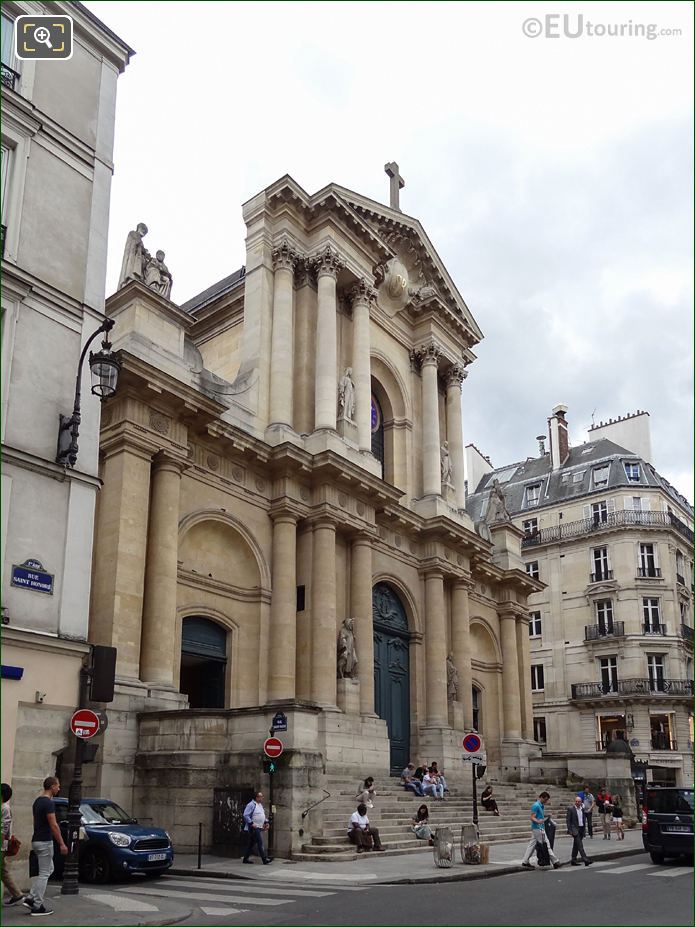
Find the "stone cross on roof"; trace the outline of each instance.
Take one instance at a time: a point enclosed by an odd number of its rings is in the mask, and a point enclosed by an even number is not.
[[[390,179],[390,207],[400,211],[399,200],[399,190],[405,186],[405,182],[399,173],[399,165],[395,162],[389,162],[383,167]]]

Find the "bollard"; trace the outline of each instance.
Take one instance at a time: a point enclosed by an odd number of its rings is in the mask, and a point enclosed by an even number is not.
[[[202,869],[202,832],[203,826],[202,822],[199,822],[198,827],[198,856],[197,869],[200,870]]]

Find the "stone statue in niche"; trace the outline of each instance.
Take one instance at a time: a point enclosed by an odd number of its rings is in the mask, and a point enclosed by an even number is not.
[[[147,286],[165,298],[169,299],[173,280],[172,276],[164,261],[165,253],[159,249],[156,253],[155,258],[150,258],[146,266],[144,281]]]
[[[355,412],[355,386],[352,377],[352,368],[347,368],[339,383],[338,397],[339,401],[339,410],[348,420],[354,420]]]
[[[143,238],[148,232],[148,227],[143,223],[139,223],[134,230],[129,232],[126,241],[119,280],[118,290],[132,279],[143,281],[145,268],[149,254],[143,243]]]
[[[453,466],[452,464],[447,441],[445,441],[441,447],[440,451],[441,465],[441,479],[443,484],[448,485],[453,485]]]
[[[496,478],[493,482],[493,486],[490,497],[487,512],[485,517],[485,521],[488,525],[503,522],[511,522],[511,518],[507,509],[504,492],[498,480]]]
[[[446,660],[447,676],[447,697],[450,702],[458,700],[459,682],[458,670],[454,662],[453,654],[449,653]]]
[[[354,622],[352,618],[345,618],[338,636],[337,661],[337,672],[338,678],[356,678],[358,663],[355,642]]]

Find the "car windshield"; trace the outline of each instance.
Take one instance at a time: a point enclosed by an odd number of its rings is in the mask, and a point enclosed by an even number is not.
[[[87,824],[124,824],[131,823],[133,819],[119,806],[112,802],[100,802],[96,803],[82,803],[80,807],[83,822]]]

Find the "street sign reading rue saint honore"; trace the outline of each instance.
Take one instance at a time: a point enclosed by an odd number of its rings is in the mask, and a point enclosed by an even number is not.
[[[52,595],[53,591],[54,575],[45,571],[43,566],[40,561],[33,559],[28,559],[19,565],[13,564],[11,578],[11,585],[16,587],[23,588],[42,593]]]

